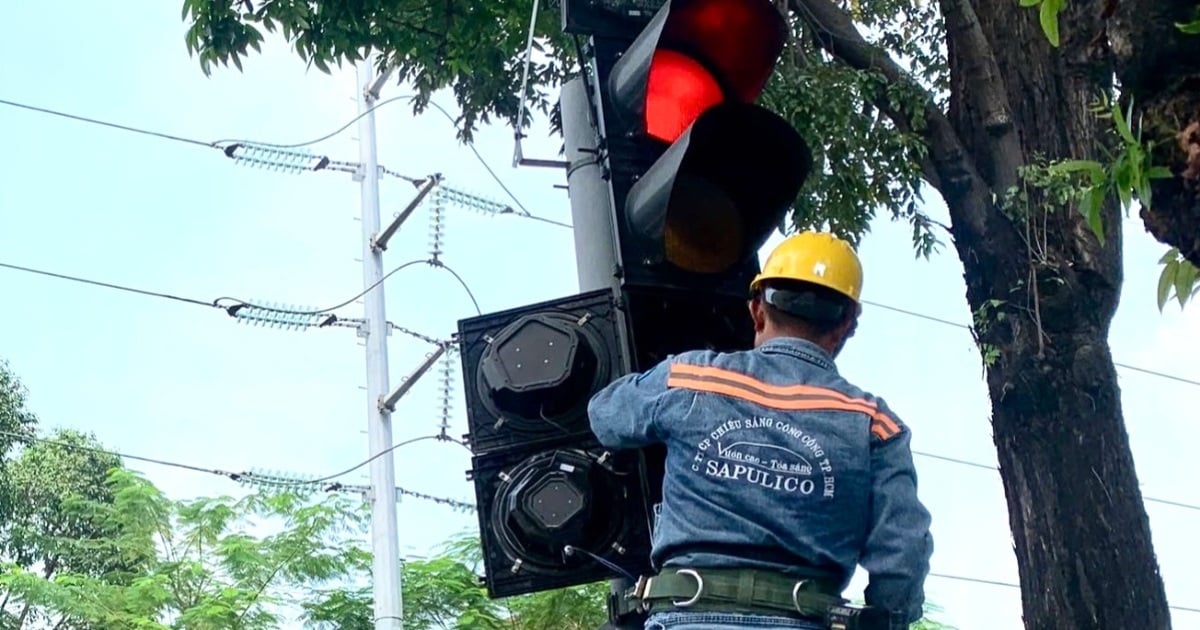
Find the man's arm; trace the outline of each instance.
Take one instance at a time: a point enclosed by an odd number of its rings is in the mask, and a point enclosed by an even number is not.
[[[871,454],[872,483],[871,512],[871,526],[860,561],[870,578],[865,593],[865,602],[870,605],[888,609],[903,616],[906,623],[914,623],[923,616],[924,583],[929,571],[929,561],[934,547],[930,532],[931,516],[917,496],[917,479],[910,448],[911,436],[909,429],[889,414],[886,420],[877,423],[890,426],[873,430]]]
[[[595,394],[589,402],[588,413],[592,431],[604,447],[616,449],[638,448],[662,441],[663,437],[657,415],[660,402],[667,392],[668,360],[643,373],[631,373],[617,379]]]

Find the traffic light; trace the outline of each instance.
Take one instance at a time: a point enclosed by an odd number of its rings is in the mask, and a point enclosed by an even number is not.
[[[649,547],[642,490],[638,482],[636,453],[611,453],[597,444],[589,429],[586,406],[591,395],[624,371],[619,314],[612,290],[600,290],[459,321],[459,336],[468,402],[468,444],[474,454],[469,478],[474,480],[488,594],[496,598],[599,580],[611,575],[605,561],[635,572],[644,570]]]
[[[754,338],[746,307],[748,285],[759,269],[757,251],[782,220],[811,168],[810,149],[783,118],[754,103],[772,74],[786,38],[785,20],[771,0],[673,0],[655,7],[644,0],[561,0],[564,31],[589,38],[582,48],[584,75],[564,88],[562,117],[581,291],[578,295],[459,321],[472,462],[489,596],[500,597],[649,572],[650,527],[661,492],[663,449],[611,453],[598,445],[589,428],[585,407],[593,392],[631,370],[644,370],[673,353],[702,348],[729,350],[749,348]]]
[[[794,201],[811,166],[811,156],[804,140],[785,119],[754,103],[771,76],[786,39],[786,24],[775,4],[767,0],[674,0],[663,5],[631,41],[614,30],[592,37],[593,92],[599,96],[599,132],[607,158],[622,285],[689,290],[742,299],[758,267],[757,252]]]

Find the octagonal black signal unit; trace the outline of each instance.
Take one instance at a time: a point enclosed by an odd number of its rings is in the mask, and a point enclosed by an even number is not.
[[[637,474],[636,452],[612,453],[594,445],[590,448],[557,447],[535,452],[496,453],[475,457],[469,476],[475,483],[485,573],[484,580],[490,598],[499,598],[592,582],[617,576],[610,565],[635,575],[648,571],[649,542],[645,503]]]
[[[464,383],[468,396],[468,444],[474,453],[479,454],[523,444],[591,436],[585,409],[591,395],[624,371],[620,348],[619,323],[611,291],[603,290],[468,319],[459,322],[459,337],[462,350]]]

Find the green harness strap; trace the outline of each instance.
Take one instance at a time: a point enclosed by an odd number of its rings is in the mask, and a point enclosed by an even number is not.
[[[801,578],[768,571],[748,569],[696,569],[680,568],[673,571],[639,579],[637,585],[623,596],[626,612],[638,609],[654,611],[671,610],[720,611],[771,614],[786,614],[820,618],[824,616],[829,606],[846,602],[838,594],[838,584],[826,578]]]

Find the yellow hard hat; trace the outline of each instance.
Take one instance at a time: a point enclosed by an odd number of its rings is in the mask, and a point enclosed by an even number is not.
[[[861,262],[849,243],[829,233],[824,232],[806,231],[789,237],[774,249],[768,257],[760,273],[755,277],[750,286],[751,291],[757,290],[763,281],[777,279],[803,281],[826,287],[847,296],[857,303],[860,297],[863,278]]]

